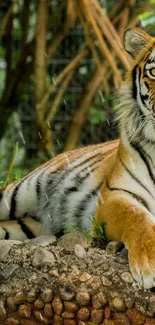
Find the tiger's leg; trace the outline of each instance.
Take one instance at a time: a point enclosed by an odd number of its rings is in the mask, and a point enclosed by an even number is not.
[[[41,224],[34,219],[29,217],[26,217],[21,219],[8,221],[0,222],[0,240],[5,239],[16,240],[20,240],[22,241],[27,239],[31,239],[38,236],[45,235],[45,233]]]
[[[128,250],[129,260],[129,264],[131,272],[135,280],[139,283],[146,288],[150,288],[155,286],[155,218],[143,205],[130,195],[121,192],[118,194],[113,193],[113,194],[106,198],[105,202],[99,203],[99,207],[96,214],[96,223],[105,222],[105,232],[107,237],[112,240],[119,240],[123,242]]]

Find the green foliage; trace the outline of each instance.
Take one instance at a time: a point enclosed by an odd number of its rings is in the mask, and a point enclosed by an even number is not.
[[[82,232],[86,238],[90,238],[92,237],[91,232],[91,230],[89,229],[81,229],[80,227],[76,226],[71,223],[65,223],[65,227],[64,234],[76,232]]]
[[[106,237],[105,230],[105,224],[106,224],[105,222],[97,223],[96,222],[94,219],[94,230],[96,234],[96,239],[99,241],[103,241],[104,243],[108,243],[110,240]]]

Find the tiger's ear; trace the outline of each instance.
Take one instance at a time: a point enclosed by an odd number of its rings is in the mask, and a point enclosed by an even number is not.
[[[134,57],[145,47],[152,38],[151,36],[150,36],[146,33],[140,29],[138,28],[131,28],[125,31],[127,32],[124,33],[124,37],[123,41],[124,43],[124,47],[127,52]]]

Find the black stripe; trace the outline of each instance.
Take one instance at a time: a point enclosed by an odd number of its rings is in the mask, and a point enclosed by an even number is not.
[[[3,196],[3,192],[4,191],[0,190],[0,202],[2,200]]]
[[[12,194],[11,203],[11,207],[9,217],[9,219],[14,220],[16,219],[15,215],[17,202],[16,203],[16,199],[18,192],[19,189],[21,184],[22,184],[22,182],[18,184],[14,190]]]
[[[121,163],[124,168],[135,181],[137,181],[137,183],[143,187],[151,196],[154,200],[154,198],[152,194],[147,188],[146,186],[145,188],[145,186],[128,168],[120,157],[119,158],[119,159]]]
[[[56,236],[58,238],[59,238],[64,235],[64,230],[66,229],[61,229],[60,231],[53,235]]]
[[[17,220],[19,221],[17,221],[21,228],[24,233],[26,234],[27,238],[31,239],[35,237],[35,236],[29,227],[20,219]]]
[[[4,229],[5,233],[5,238],[3,239],[8,240],[10,239],[10,235],[8,231],[3,227],[2,228]]]
[[[81,226],[81,221],[82,215],[81,217],[81,212],[84,212],[86,209],[89,202],[90,201],[91,201],[93,196],[97,195],[97,194],[101,187],[103,183],[102,181],[98,186],[85,196],[85,197],[78,205],[74,214],[73,213],[73,218],[77,219],[77,224],[80,228]]]
[[[151,169],[148,161],[146,157],[148,157],[150,160],[151,158],[142,148],[139,144],[131,142],[131,146],[138,152],[141,158],[145,164],[147,168],[149,175],[155,185],[155,179]]]
[[[136,101],[137,97],[137,87],[136,83],[137,75],[137,71],[138,65],[135,65],[134,69],[132,71],[132,89],[133,97]]]
[[[112,191],[122,191],[132,196],[133,197],[139,202],[146,208],[147,208],[149,212],[149,210],[148,206],[145,200],[140,196],[136,194],[125,189],[119,188],[110,187],[110,186],[107,179],[106,180],[106,184],[109,190]]]

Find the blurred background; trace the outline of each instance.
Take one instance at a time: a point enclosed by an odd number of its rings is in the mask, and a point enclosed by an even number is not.
[[[10,0],[0,0],[0,6],[0,185],[6,183],[13,179],[18,179],[34,168],[48,159],[63,151],[87,145],[106,141],[118,137],[117,126],[114,122],[115,105],[113,103],[115,94],[122,82],[125,71],[129,69],[131,64],[131,60],[122,47],[123,33],[127,28],[135,26],[140,27],[155,37],[155,0]]]

